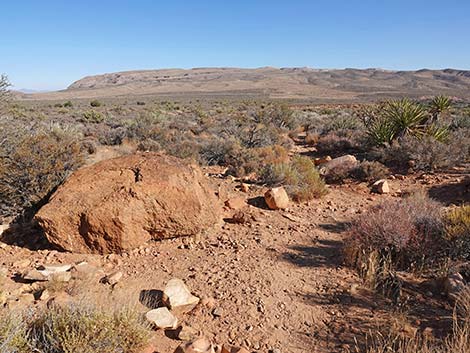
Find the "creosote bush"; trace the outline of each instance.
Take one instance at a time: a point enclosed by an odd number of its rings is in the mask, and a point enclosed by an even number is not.
[[[367,182],[374,182],[378,180],[386,178],[390,173],[387,167],[379,162],[375,161],[362,161],[357,168],[354,169],[351,173],[353,177],[359,180]]]
[[[266,166],[261,176],[262,180],[269,185],[274,186],[280,185],[284,186],[290,197],[295,201],[306,201],[315,198],[319,198],[327,193],[327,189],[324,182],[320,176],[311,159],[303,156],[297,156],[288,162],[270,164]]]
[[[35,352],[50,353],[63,353],[74,352],[93,353],[97,352],[104,353],[134,353],[141,352],[149,337],[149,329],[137,312],[131,309],[107,310],[81,304],[71,304],[67,306],[54,306],[45,310],[40,310],[36,312],[26,312],[21,315],[3,312],[0,318],[0,353],[12,353],[10,352],[23,353]]]
[[[463,205],[465,206],[456,207],[449,211],[445,216],[445,226],[447,239],[450,241],[453,246],[449,249],[453,258],[461,259],[466,261],[470,260],[470,205]]]
[[[31,127],[24,127],[16,132],[12,132],[0,145],[0,197],[2,201],[0,208],[0,217],[14,217],[38,205],[74,170],[83,163],[83,152],[79,137],[74,130],[68,130],[56,125],[51,126]],[[0,129],[5,132],[13,127],[4,124]]]

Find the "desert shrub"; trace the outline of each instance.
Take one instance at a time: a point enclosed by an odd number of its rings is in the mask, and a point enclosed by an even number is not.
[[[149,337],[149,329],[136,311],[126,308],[119,310],[107,310],[83,304],[71,304],[67,306],[54,306],[45,310],[39,310],[33,313],[26,313],[15,315],[16,319],[13,319],[13,315],[5,315],[0,318],[0,352],[16,352],[21,353],[31,352],[54,353],[79,352],[88,353],[100,352],[105,353],[114,353],[118,352],[127,353],[141,352]]]
[[[6,310],[0,310],[0,353],[27,353],[31,351],[28,344],[26,328],[20,317],[10,312],[6,312]]]
[[[313,146],[317,144],[320,138],[320,135],[317,133],[309,132],[308,134],[307,132],[305,139],[305,143],[310,146]]]
[[[90,102],[90,106],[93,107],[98,107],[102,106],[102,103],[98,100],[93,100]]]
[[[390,174],[388,168],[381,163],[376,161],[366,161],[361,162],[351,173],[353,177],[359,180],[367,182],[373,182],[386,177]]]
[[[369,153],[369,158],[378,160],[390,167],[403,169],[411,167],[415,170],[422,170],[427,171],[440,170],[455,166],[470,159],[470,136],[466,130],[458,130],[451,133],[446,142],[437,141],[433,137],[427,136],[419,138],[411,136],[407,136],[399,141],[394,141],[390,147],[385,147],[376,149],[372,149]]]
[[[427,338],[419,334],[411,336],[404,334],[403,330],[398,327],[394,327],[390,324],[388,328],[378,330],[375,332],[368,332],[365,347],[356,344],[355,351],[359,352],[374,353],[463,353],[470,352],[470,290],[468,287],[462,291],[457,299],[456,305],[456,309],[452,318],[452,331],[448,337],[439,340]]]
[[[353,142],[348,137],[344,137],[340,136],[335,133],[330,133],[320,137],[318,140],[316,147],[319,153],[326,155],[334,155],[334,156],[346,154],[350,150],[353,148]]]
[[[238,147],[235,141],[231,140],[226,140],[214,138],[203,142],[199,154],[200,158],[202,162],[208,165],[220,165],[224,166],[228,164],[229,158]]]
[[[271,164],[267,165],[264,169],[261,176],[262,181],[271,186],[280,185],[284,186],[290,197],[295,201],[306,201],[311,199],[320,197],[327,193],[327,189],[324,182],[321,178],[318,172],[310,158],[302,156],[296,156],[289,162]]]
[[[19,129],[16,134],[12,132],[9,140],[4,140],[0,147],[0,197],[2,201],[0,208],[0,216],[4,217],[17,215],[28,209],[34,210],[35,207],[40,206],[47,196],[66,178],[68,174],[79,166],[83,162],[82,154],[83,150],[79,140],[79,135],[73,130],[61,128],[60,126],[36,126],[28,130],[27,126]]]
[[[350,130],[356,130],[364,127],[360,120],[353,116],[348,114],[342,113],[337,116],[333,117],[328,120],[323,128],[324,133],[334,132],[338,132]]]
[[[389,200],[372,208],[359,217],[350,227],[346,241],[346,262],[355,267],[371,286],[380,286],[381,276],[386,276],[396,270],[409,270],[422,269],[438,263],[443,260],[446,254],[446,245],[444,237],[444,225],[442,219],[440,204],[421,194],[417,194],[401,200]]]
[[[104,116],[102,113],[92,110],[91,110],[83,113],[81,121],[87,123],[100,123],[104,121]]]
[[[463,206],[454,208],[447,213],[445,217],[446,233],[447,238],[452,245],[450,248],[452,257],[465,260],[470,260],[470,205],[465,205]]]
[[[67,102],[63,103],[63,107],[67,108],[71,108],[73,107],[73,103],[69,100],[70,101],[65,101]]]

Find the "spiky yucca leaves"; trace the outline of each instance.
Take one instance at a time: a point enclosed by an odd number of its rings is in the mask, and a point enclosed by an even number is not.
[[[432,118],[432,120],[434,123],[438,121],[440,114],[441,114],[449,110],[452,104],[452,100],[448,97],[446,96],[440,95],[435,97],[434,97],[430,103],[430,111]]]
[[[383,115],[385,119],[393,123],[395,130],[395,137],[402,137],[408,134],[415,134],[418,129],[423,125],[427,118],[427,112],[423,106],[406,98],[399,100],[388,102],[384,109]]]

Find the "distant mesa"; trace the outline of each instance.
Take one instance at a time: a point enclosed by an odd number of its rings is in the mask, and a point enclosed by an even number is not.
[[[242,68],[207,68],[143,70],[119,72],[85,77],[71,84],[66,90],[58,92],[38,93],[28,95],[27,99],[61,99],[111,97],[135,95],[190,96],[231,96],[273,98],[288,98],[327,101],[331,100],[356,102],[405,96],[417,97],[444,94],[470,100],[470,71],[451,69],[436,70],[424,69],[413,71],[395,71],[376,68],[358,69],[351,68],[341,69],[317,69],[305,67],[293,68],[283,68],[265,67],[252,69]]]

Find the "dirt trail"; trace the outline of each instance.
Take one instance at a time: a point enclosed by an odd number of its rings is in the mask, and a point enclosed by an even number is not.
[[[365,332],[383,324],[389,315],[390,306],[387,301],[361,288],[359,278],[353,270],[343,267],[341,258],[342,238],[345,225],[370,206],[388,198],[400,197],[396,190],[413,190],[426,187],[439,196],[443,188],[460,188],[457,197],[468,197],[468,191],[459,183],[461,176],[457,174],[440,177],[430,183],[425,179],[390,180],[392,193],[388,195],[371,194],[366,184],[353,184],[329,187],[330,191],[324,198],[304,204],[295,204],[287,211],[268,211],[259,200],[265,189],[259,186],[252,185],[248,193],[243,193],[237,189],[238,183],[226,178],[212,176],[214,183],[218,184],[221,201],[231,196],[245,196],[249,203],[244,210],[250,221],[244,224],[233,224],[226,222],[223,226],[201,237],[173,239],[151,243],[128,254],[107,256],[60,253],[51,250],[31,251],[25,248],[10,245],[0,248],[0,267],[5,267],[11,279],[26,268],[45,263],[70,263],[84,260],[101,268],[107,273],[119,270],[125,275],[111,293],[109,287],[96,281],[82,284],[78,296],[100,298],[108,304],[120,305],[134,303],[143,311],[148,310],[138,300],[157,294],[172,277],[182,278],[195,295],[214,299],[214,307],[200,306],[189,314],[179,316],[180,322],[202,332],[217,343],[232,343],[244,346],[255,352],[268,352],[278,349],[281,353],[328,352],[353,352],[355,339],[361,340]],[[414,326],[433,323],[431,306],[447,312],[449,308],[421,295],[422,310],[415,310],[411,317],[417,318]],[[155,339],[160,353],[171,353],[180,342],[158,330]],[[19,288],[25,284],[11,281],[5,285],[10,289]],[[226,217],[231,217],[235,210],[226,210]],[[29,260],[29,264],[20,264],[25,259]]]

